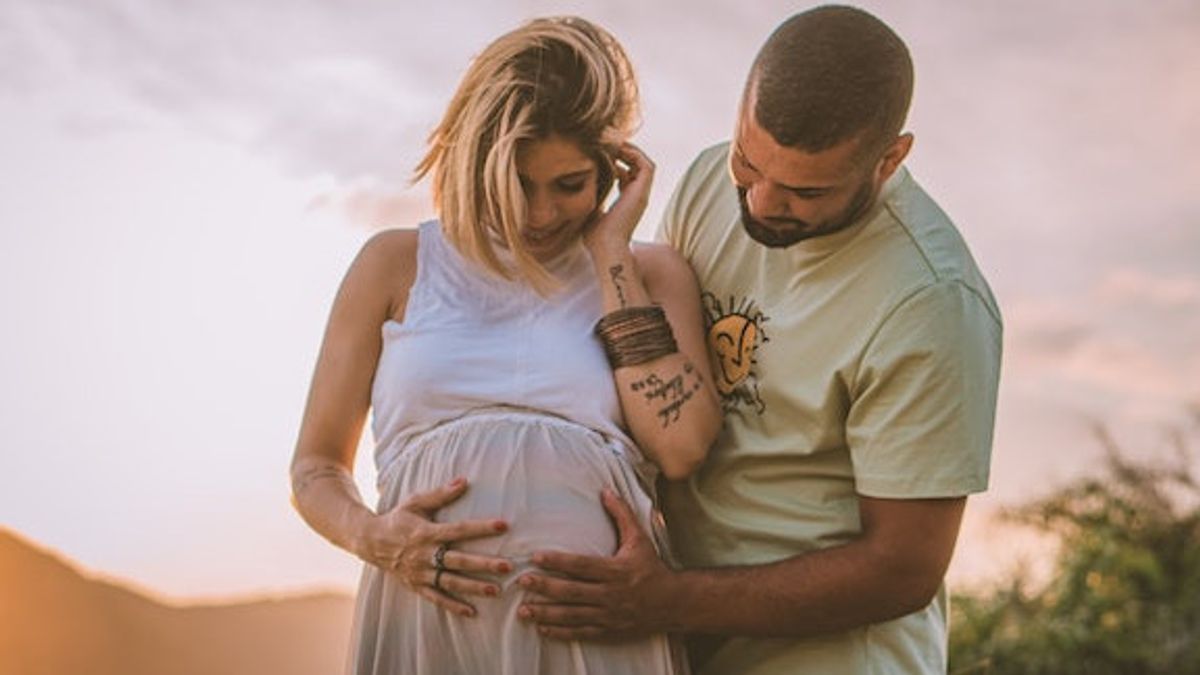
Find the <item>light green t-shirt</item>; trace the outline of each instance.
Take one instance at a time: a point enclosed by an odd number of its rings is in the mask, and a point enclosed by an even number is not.
[[[991,293],[954,225],[902,167],[888,180],[874,208],[849,229],[777,250],[764,247],[745,235],[727,165],[728,143],[704,151],[686,173],[668,205],[658,237],[681,252],[692,264],[702,289],[713,368],[726,413],[725,426],[705,465],[689,481],[668,485],[663,500],[674,548],[686,567],[766,563],[846,542],[860,535],[858,495],[885,498],[927,498],[960,496],[986,490],[1001,350],[1001,318]],[[947,605],[944,587],[929,607],[896,620],[814,639],[704,639],[712,656],[696,664],[703,675],[786,673],[926,673],[946,670]]]

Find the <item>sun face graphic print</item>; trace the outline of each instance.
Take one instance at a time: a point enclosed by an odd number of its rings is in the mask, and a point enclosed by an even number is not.
[[[722,405],[726,412],[744,405],[752,407],[760,416],[765,410],[765,406],[759,394],[756,353],[759,346],[769,340],[763,326],[770,319],[754,307],[753,301],[747,298],[737,299],[730,297],[727,304],[723,304],[714,294],[706,291],[702,295],[706,318],[708,343],[716,384],[722,399]]]

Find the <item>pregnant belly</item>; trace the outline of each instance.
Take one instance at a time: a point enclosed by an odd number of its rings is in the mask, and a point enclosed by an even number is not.
[[[471,484],[462,498],[436,513],[436,521],[449,522],[481,518],[503,518],[509,523],[509,531],[503,535],[452,544],[455,549],[505,556],[523,567],[534,550],[553,549],[596,555],[611,555],[617,544],[615,531],[599,500],[600,490],[611,487],[642,512],[648,501],[640,492],[632,467],[604,437],[582,426],[548,415],[506,412],[473,415],[447,424],[423,435],[388,469],[380,506],[387,509],[414,493],[438,487],[461,475]]]

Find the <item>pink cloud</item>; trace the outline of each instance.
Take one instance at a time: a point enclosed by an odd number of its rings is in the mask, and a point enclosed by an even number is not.
[[[1108,273],[1097,287],[1098,298],[1109,304],[1140,303],[1148,303],[1166,308],[1181,308],[1193,305],[1200,305],[1200,277],[1180,275],[1166,277],[1153,275],[1143,270],[1134,268],[1119,268]]]
[[[1158,353],[1144,345],[1128,338],[1105,335],[1086,341],[1060,364],[1059,373],[1083,383],[1131,395],[1142,395],[1161,399],[1182,401],[1195,391],[1196,383],[1200,381],[1200,374],[1186,364],[1177,363],[1166,355]]]
[[[412,227],[434,215],[427,190],[420,188],[397,190],[375,185],[360,184],[319,194],[308,203],[308,211],[331,209],[338,211],[354,226],[372,229],[383,229],[395,227]]]
[[[1186,275],[1167,276],[1124,265],[1101,274],[1097,282],[1078,291],[1021,300],[1005,305],[1006,329],[1005,370],[1011,387],[1031,386],[1027,394],[1053,398],[1096,411],[1126,410],[1130,417],[1144,420],[1159,417],[1200,396],[1200,280]]]

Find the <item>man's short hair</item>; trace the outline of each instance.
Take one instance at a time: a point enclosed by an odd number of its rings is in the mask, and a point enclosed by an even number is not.
[[[875,161],[904,127],[913,87],[913,68],[907,46],[886,24],[867,12],[850,6],[822,6],[790,17],[773,32],[757,55],[747,87],[755,92],[754,120],[781,145],[815,153],[859,137],[858,160]]]

